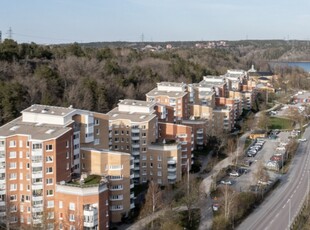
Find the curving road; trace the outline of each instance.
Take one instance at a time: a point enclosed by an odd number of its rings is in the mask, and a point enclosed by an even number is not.
[[[310,169],[309,159],[310,151],[310,128],[307,128],[303,136],[309,141],[300,143],[294,159],[290,167],[289,173],[285,176],[283,176],[281,184],[278,187],[250,216],[243,221],[237,229],[242,230],[280,230],[289,229],[289,227],[301,208],[306,197],[307,191],[309,191]]]

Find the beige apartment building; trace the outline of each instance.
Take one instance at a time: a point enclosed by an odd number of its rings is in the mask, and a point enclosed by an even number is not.
[[[157,87],[146,94],[146,101],[151,102],[155,102],[164,105],[171,106],[173,109],[173,121],[171,122],[177,123],[181,123],[182,118],[183,119],[187,119],[189,115],[188,106],[189,100],[189,96],[187,88],[187,84],[183,83],[165,82],[159,82],[161,83],[157,83]],[[160,109],[160,106],[156,107]]]
[[[134,169],[133,158],[129,153],[120,152],[103,149],[99,150],[90,148],[81,148],[81,160],[82,170],[89,175],[105,175],[109,182],[109,205],[110,217],[112,222],[121,222],[123,217],[127,217],[130,211],[135,207],[134,200],[134,195],[133,191],[134,185],[133,180],[134,176],[133,167]]]
[[[159,140],[160,142],[165,141],[167,142],[172,141],[176,141],[180,144],[181,148],[181,159],[182,171],[186,171],[188,166],[190,167],[193,160],[192,161],[193,156],[192,152],[194,149],[194,136],[192,132],[192,127],[184,125],[168,123],[161,123],[161,122],[158,124],[159,128]],[[190,161],[190,165],[186,165],[189,163]]]
[[[142,171],[142,175],[147,177],[147,180],[152,181],[160,185],[164,185],[166,186],[170,184],[174,184],[182,179],[181,160],[182,153],[181,150],[181,145],[178,143],[173,141],[169,142],[163,141],[162,143],[158,142],[150,145],[148,150],[148,154],[147,161],[143,164],[141,169]]]
[[[143,163],[146,162],[148,151],[148,147],[151,143],[155,143],[158,138],[158,119],[154,110],[155,102],[150,102],[135,100],[130,100],[126,99],[119,102],[116,108],[107,113],[109,117],[109,148],[114,151],[118,151],[130,153],[133,158],[134,164],[134,177],[133,179],[136,184],[145,183],[147,182],[147,177],[142,175],[140,168]]]

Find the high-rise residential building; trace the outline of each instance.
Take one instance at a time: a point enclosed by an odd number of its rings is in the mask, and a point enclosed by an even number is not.
[[[158,119],[154,110],[155,102],[150,102],[135,100],[130,100],[126,99],[119,102],[117,107],[107,113],[109,116],[109,130],[110,142],[109,140],[110,150],[119,151],[130,153],[133,158],[134,164],[134,177],[133,179],[136,184],[147,182],[147,177],[142,174],[141,165],[146,162],[148,149],[149,144],[157,142],[158,136]]]
[[[187,88],[187,84],[183,83],[165,82],[159,82],[161,83],[157,83],[157,87],[146,94],[146,100],[149,102],[155,102],[159,104],[166,105],[172,108],[173,108],[173,120],[167,122],[181,123],[182,118],[183,119],[187,119],[189,115],[188,106],[189,100],[189,96]],[[161,108],[159,105],[157,108]]]
[[[192,127],[185,125],[169,123],[165,123],[161,122],[158,124],[159,128],[159,141],[169,142],[170,141],[177,141],[181,147],[181,160],[182,170],[186,172],[188,165],[190,168],[192,161],[193,163],[193,156],[192,152],[194,149],[194,136],[192,132]],[[188,162],[190,162],[189,166]]]
[[[89,175],[105,175],[109,182],[109,206],[110,218],[112,222],[121,222],[123,217],[127,217],[130,211],[135,207],[134,200],[135,197],[133,191],[134,185],[133,181],[134,175],[133,169],[134,167],[133,160],[130,154],[128,153],[106,150],[105,149],[81,148],[81,162],[82,170]]]
[[[1,182],[0,191],[0,214],[2,221],[17,227],[23,226],[28,227],[38,226],[47,229],[61,228],[66,229],[108,229],[110,219],[101,217],[101,212],[109,212],[108,191],[107,184],[104,175],[98,175],[100,180],[90,186],[86,183],[81,185],[75,181],[82,172],[80,155],[81,146],[99,148],[108,147],[108,116],[88,111],[61,107],[38,105],[34,105],[22,111],[22,116],[0,127],[0,178]],[[79,212],[70,209],[67,205],[74,205],[78,207]],[[63,209],[57,209],[59,201],[62,201]]]

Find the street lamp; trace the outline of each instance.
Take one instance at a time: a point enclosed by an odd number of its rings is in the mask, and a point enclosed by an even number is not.
[[[290,229],[291,223],[291,199],[289,199],[289,220],[288,229]]]

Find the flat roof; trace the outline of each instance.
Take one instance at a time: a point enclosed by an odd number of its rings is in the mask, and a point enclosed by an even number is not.
[[[156,88],[152,90],[149,92],[145,94],[150,97],[161,96],[167,96],[173,98],[177,98],[185,96],[188,92],[178,91],[167,91],[159,90]]]
[[[29,122],[24,122],[22,121],[22,117],[18,117],[18,118],[0,127],[0,136],[9,137],[7,136],[21,135],[25,135],[30,136],[31,139],[40,140],[47,140],[56,138],[66,133],[72,129],[71,127],[64,127],[63,125],[45,124],[41,124]]]
[[[124,119],[129,120],[132,122],[143,122],[148,121],[156,117],[156,114],[152,113],[145,113],[133,112],[129,112],[119,111],[119,110],[118,106],[107,113],[108,117],[109,115],[109,120],[120,120]]]
[[[124,152],[114,151],[107,149],[101,149],[93,148],[85,147],[81,147],[81,150],[89,151],[93,151],[98,152],[102,154],[109,154],[120,155],[131,156],[131,154]]]
[[[186,86],[186,84],[182,82],[183,83],[173,82],[160,82],[158,83],[157,84],[157,85],[162,86],[166,86],[181,87]]]
[[[63,107],[44,105],[34,104],[29,107],[23,110],[22,112],[37,113],[41,114],[46,114],[58,116],[65,116],[72,113],[73,112],[77,110],[71,107]]]
[[[140,106],[151,107],[149,106],[154,106],[155,104],[154,102],[150,102],[139,100],[127,99],[123,99],[125,100],[119,100],[121,101],[117,104],[126,105]]]

